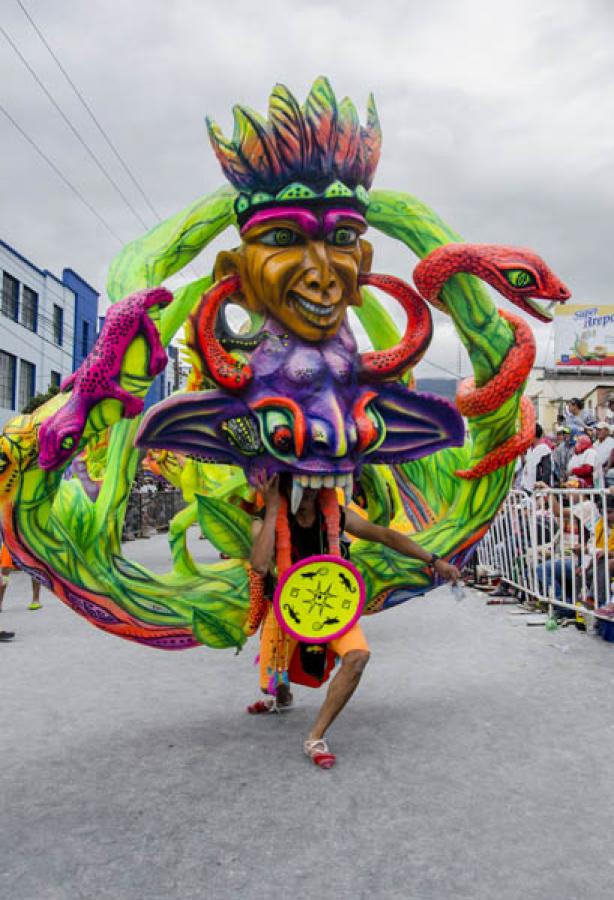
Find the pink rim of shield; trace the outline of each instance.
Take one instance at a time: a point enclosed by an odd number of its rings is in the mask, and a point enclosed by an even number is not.
[[[292,565],[284,574],[279,581],[274,594],[273,605],[275,616],[281,628],[291,637],[303,643],[314,644],[321,644],[328,643],[340,637],[351,629],[359,619],[362,613],[366,596],[366,591],[364,581],[357,569],[352,563],[338,556],[326,554],[307,557]],[[340,629],[323,637],[307,637],[296,632],[289,627],[280,610],[280,601],[283,589],[287,581],[296,570],[307,565],[316,564],[320,562],[335,563],[351,572],[356,579],[359,589],[359,598],[356,611],[352,618]]]

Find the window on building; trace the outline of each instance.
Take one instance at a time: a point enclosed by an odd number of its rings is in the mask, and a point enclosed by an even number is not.
[[[27,328],[33,332],[37,332],[38,314],[38,294],[28,287],[24,285],[22,295],[21,323]]]
[[[82,321],[82,341],[81,354],[84,358],[88,355],[90,348],[90,324],[86,321]]]
[[[61,373],[56,371],[52,370],[50,374],[50,386],[59,388],[61,383]]]
[[[20,360],[19,373],[18,408],[20,410],[24,408],[34,396],[35,390],[35,365],[24,360]]]
[[[54,342],[59,346],[63,346],[63,335],[64,315],[64,311],[62,307],[54,303],[53,312],[53,328]]]
[[[16,357],[4,351],[0,351],[0,407],[13,410],[15,409],[15,391],[16,369]]]
[[[5,272],[3,273],[2,296],[2,301],[1,308],[2,314],[18,322],[19,294],[19,281],[9,274]]]

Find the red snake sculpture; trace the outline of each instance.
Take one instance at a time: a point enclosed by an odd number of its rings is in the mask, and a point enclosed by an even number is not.
[[[436,307],[446,311],[446,306],[440,295],[445,282],[454,275],[462,273],[475,275],[486,282],[517,306],[542,321],[551,322],[551,316],[532,300],[537,299],[564,302],[571,296],[570,291],[554,274],[542,259],[530,250],[488,245],[458,243],[445,245],[432,252],[417,265],[414,271],[414,280],[420,294]],[[515,340],[497,374],[484,385],[477,388],[472,377],[460,383],[456,398],[459,411],[470,418],[493,412],[520,389],[528,377],[535,359],[535,340],[524,319],[500,309],[498,314],[513,327]],[[523,397],[521,401],[521,422],[519,432],[488,453],[473,468],[456,471],[457,476],[468,479],[482,477],[508,464],[524,452],[530,445],[535,433],[535,413],[529,398]]]

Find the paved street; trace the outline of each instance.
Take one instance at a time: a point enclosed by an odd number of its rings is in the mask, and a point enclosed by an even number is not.
[[[614,894],[612,746],[614,738],[614,646],[570,628],[553,633],[530,627],[507,607],[485,607],[483,596],[472,592],[458,605],[446,589],[365,622],[373,654],[358,695],[329,735],[339,764],[329,772],[319,771],[301,755],[301,741],[323,695],[299,689],[297,710],[283,716],[247,717],[243,707],[256,698],[255,641],[240,655],[205,649],[170,654],[124,642],[92,628],[44,591],[42,611],[28,612],[29,579],[19,574],[11,579],[0,627],[18,632],[14,642],[0,645],[1,734],[0,897],[7,900],[205,900],[307,898],[315,900],[453,900],[610,900]],[[165,535],[127,545],[128,555],[160,571],[167,556]],[[207,546],[194,540],[202,558]]]

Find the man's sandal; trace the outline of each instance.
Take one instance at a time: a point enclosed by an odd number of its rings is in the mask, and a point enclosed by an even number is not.
[[[246,707],[246,712],[252,715],[289,711],[292,707],[292,701],[280,705],[274,697],[270,697],[264,700],[260,700]]]
[[[336,763],[336,756],[330,752],[327,744],[324,739],[317,739],[315,740],[306,740],[303,746],[304,752],[314,763],[318,767],[324,769],[330,769]]]

